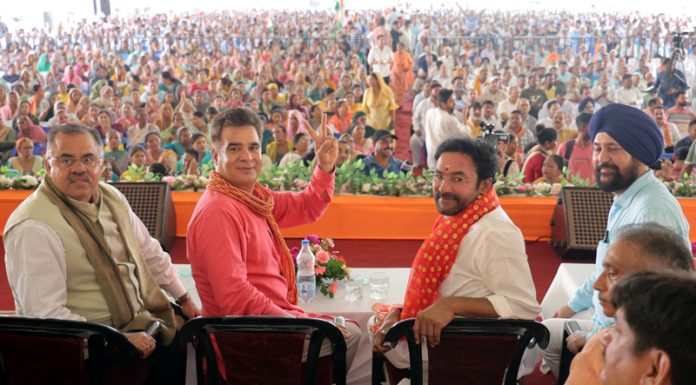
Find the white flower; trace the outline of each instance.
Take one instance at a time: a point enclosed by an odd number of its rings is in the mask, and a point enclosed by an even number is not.
[[[377,192],[382,191],[383,188],[383,184],[381,183],[377,183],[373,185],[373,190]]]
[[[368,183],[364,183],[366,184],[363,184],[361,189],[363,193],[369,193],[371,189],[371,185]]]
[[[551,190],[551,185],[547,183],[537,183],[533,185],[534,187],[535,192],[538,193],[542,194]]]
[[[554,195],[559,195],[563,186],[559,183],[554,183],[551,187],[550,193]]]
[[[4,188],[8,188],[12,186],[14,184],[14,180],[13,178],[9,178],[3,175],[0,175],[0,187]]]
[[[497,180],[494,185],[494,189],[496,189],[496,190],[505,185],[505,182],[501,180]]]
[[[29,175],[27,175],[22,178],[21,184],[22,186],[27,188],[36,186],[38,184],[38,180],[33,176]]]

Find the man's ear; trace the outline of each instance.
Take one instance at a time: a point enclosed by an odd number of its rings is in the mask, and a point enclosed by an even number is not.
[[[671,385],[671,374],[672,368],[670,356],[664,351],[653,347],[650,351],[644,354],[648,354],[648,366],[641,377],[640,382],[641,385]]]
[[[211,151],[212,160],[213,160],[215,166],[217,167],[218,163],[218,155],[219,155],[215,146],[212,146]]]
[[[478,190],[479,190],[479,194],[483,194],[487,192],[488,192],[489,189],[492,188],[493,183],[491,178],[488,178],[480,182],[480,184]]]

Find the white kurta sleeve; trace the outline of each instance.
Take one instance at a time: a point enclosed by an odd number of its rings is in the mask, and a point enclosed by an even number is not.
[[[4,243],[6,252],[5,259],[8,278],[14,297],[18,315],[41,318],[51,318],[81,321],[87,321],[84,317],[73,313],[66,307],[67,299],[67,285],[66,252],[57,233],[43,222],[32,220],[26,220],[15,227],[5,236]]]
[[[176,299],[184,295],[187,291],[178,278],[176,269],[172,263],[169,254],[164,251],[159,243],[156,239],[152,238],[147,229],[140,219],[136,215],[129,207],[129,215],[140,249],[143,259],[148,266],[152,275],[159,286],[170,294]]]

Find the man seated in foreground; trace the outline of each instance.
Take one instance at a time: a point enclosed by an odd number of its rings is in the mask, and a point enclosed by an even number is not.
[[[382,345],[385,335],[391,326],[400,320],[415,317],[414,332],[417,343],[423,341],[432,346],[439,344],[441,330],[456,316],[479,318],[507,318],[534,319],[540,311],[536,298],[536,292],[527,260],[522,233],[512,222],[499,203],[493,184],[498,165],[498,158],[494,148],[485,141],[464,138],[448,140],[442,143],[435,154],[436,166],[433,188],[436,207],[440,215],[430,236],[424,241],[413,262],[406,293],[403,309],[392,309],[375,336],[374,349],[379,352],[386,352],[385,356],[398,368],[407,368],[409,364],[406,344],[401,343],[391,351]]]
[[[612,298],[612,305],[616,310],[616,326],[601,339],[605,349],[604,369],[601,375],[604,385],[626,385],[641,384],[664,385],[692,385],[696,376],[696,337],[691,326],[696,325],[696,278],[691,274],[643,272],[626,277],[615,289]]]
[[[613,290],[625,277],[633,273],[649,271],[660,271],[693,272],[694,268],[691,252],[680,237],[672,230],[656,223],[640,223],[642,224],[627,225],[619,229],[614,241],[607,250],[603,265],[604,269],[595,282],[593,287],[599,292],[599,301],[605,314],[609,317],[615,317],[616,311],[611,301]],[[566,385],[601,385],[600,374],[604,366],[602,341],[605,335],[611,333],[612,328],[608,328],[598,332],[573,359]],[[575,347],[577,336],[569,336],[567,345]],[[652,308],[647,306],[646,311]]]
[[[18,206],[9,218],[4,231],[8,279],[14,296],[17,315],[21,316],[84,321],[112,326],[122,331],[144,358],[152,356],[149,383],[184,383],[185,355],[179,346],[173,310],[167,298],[160,289],[166,290],[182,305],[185,315],[190,318],[198,316],[199,311],[190,299],[179,279],[169,257],[131,209],[124,196],[112,186],[99,182],[103,164],[101,139],[96,130],[82,125],[61,125],[49,131],[46,159],[46,175],[40,187]],[[163,325],[160,335],[155,339],[142,332],[155,319]]]
[[[187,252],[205,316],[260,315],[287,317],[309,317],[298,305],[298,293],[296,284],[294,262],[279,229],[310,223],[317,220],[325,211],[333,197],[335,164],[338,153],[338,144],[326,127],[326,118],[322,118],[321,133],[317,133],[307,125],[307,131],[313,137],[317,150],[317,167],[307,188],[302,193],[274,192],[256,182],[261,170],[261,143],[259,133],[261,122],[254,112],[245,108],[233,108],[218,115],[212,123],[211,136],[213,144],[212,154],[215,168],[211,173],[208,187],[197,204],[188,227],[187,238]],[[348,348],[348,368],[355,353],[360,336],[360,329],[351,322],[341,329],[346,336]]]

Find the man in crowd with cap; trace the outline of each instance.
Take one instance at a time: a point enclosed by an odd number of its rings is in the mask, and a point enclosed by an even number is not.
[[[613,324],[614,320],[604,314],[596,290],[592,287],[604,270],[604,260],[608,247],[615,239],[616,231],[623,225],[653,222],[674,230],[685,242],[689,243],[689,225],[677,200],[664,185],[650,170],[649,166],[659,160],[663,149],[663,137],[654,120],[639,109],[621,104],[610,104],[598,110],[590,120],[590,139],[593,143],[593,164],[595,168],[595,178],[600,188],[616,195],[609,213],[605,238],[598,243],[595,271],[578,290],[568,303],[556,311],[553,318],[543,321],[551,333],[550,343],[542,353],[551,370],[558,376],[559,362],[565,321],[588,309],[593,310],[592,321],[577,319],[582,330],[569,336],[578,351],[597,332]]]
[[[377,130],[372,137],[374,145],[374,152],[370,155],[363,159],[364,167],[363,172],[368,176],[373,168],[379,176],[383,176],[384,172],[391,172],[398,173],[402,171],[408,171],[404,168],[410,168],[404,161],[393,156],[394,146],[394,141],[398,137],[386,130]]]

